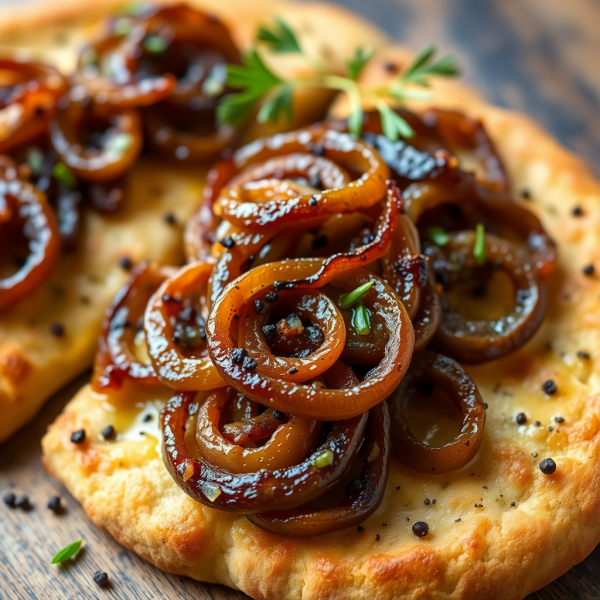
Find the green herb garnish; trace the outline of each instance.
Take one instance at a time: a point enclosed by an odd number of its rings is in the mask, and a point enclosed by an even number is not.
[[[478,266],[482,266],[486,262],[486,258],[487,252],[485,240],[485,230],[483,224],[479,223],[476,227],[476,235],[473,253],[475,261]]]
[[[64,562],[70,559],[76,555],[79,550],[83,540],[79,539],[63,548],[54,556],[52,560],[52,564],[56,564]]]
[[[52,170],[52,174],[55,179],[61,183],[72,189],[74,189],[77,185],[77,180],[75,176],[69,167],[63,162],[60,161],[55,163]]]
[[[313,465],[318,468],[323,468],[329,466],[333,463],[334,455],[332,451],[328,449],[322,453],[314,460]]]
[[[428,228],[426,232],[429,239],[435,244],[439,246],[445,246],[449,241],[449,237],[446,231],[440,226],[435,225]]]
[[[243,65],[228,65],[228,85],[241,91],[224,97],[218,109],[218,118],[221,123],[239,124],[248,118],[260,103],[264,101],[257,118],[261,122],[277,122],[282,115],[291,120],[292,110],[292,91],[302,88],[324,88],[343,92],[348,96],[350,107],[348,121],[350,132],[357,136],[361,135],[363,116],[363,100],[372,103],[380,114],[383,133],[394,142],[400,137],[410,137],[415,134],[409,124],[393,110],[393,106],[402,105],[407,98],[426,98],[430,96],[414,89],[414,86],[427,87],[430,76],[450,77],[459,74],[454,57],[446,56],[434,61],[435,47],[431,45],[419,53],[411,64],[393,80],[384,86],[370,87],[359,85],[357,80],[374,53],[371,49],[359,47],[347,62],[345,77],[327,71],[319,60],[304,50],[292,28],[283,19],[277,19],[273,26],[260,26],[257,35],[257,41],[276,53],[300,54],[315,70],[315,75],[290,79],[277,75],[263,62],[256,48],[252,48],[243,58]]]
[[[340,308],[344,309],[348,309],[355,303],[365,296],[365,295],[375,282],[372,280],[358,287],[354,290],[346,294],[341,295],[339,299],[339,304]]]
[[[370,316],[368,309],[361,300],[357,305],[353,312],[352,320],[352,324],[359,335],[369,335],[371,327]]]

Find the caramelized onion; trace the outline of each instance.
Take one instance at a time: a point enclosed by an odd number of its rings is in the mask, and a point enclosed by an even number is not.
[[[450,358],[427,351],[423,351],[414,356],[409,370],[400,385],[388,400],[390,407],[392,426],[392,438],[394,455],[409,468],[428,473],[441,474],[456,470],[464,466],[476,455],[481,443],[485,420],[485,410],[477,387],[459,364]],[[405,414],[405,407],[411,395],[416,393],[418,384],[422,382],[437,387],[447,393],[461,413],[463,421],[460,433],[450,442],[441,447],[430,446],[419,441],[411,433]]]

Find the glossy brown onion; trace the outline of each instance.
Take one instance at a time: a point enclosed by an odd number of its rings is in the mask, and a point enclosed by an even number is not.
[[[105,316],[94,367],[93,387],[97,391],[120,388],[125,379],[132,380],[144,385],[156,385],[160,383],[152,365],[141,363],[136,353],[135,347],[144,331],[140,326],[146,306],[153,293],[174,270],[170,268],[162,267],[152,263],[142,263],[133,268],[127,283],[119,291]]]
[[[237,393],[233,388],[226,387],[212,392],[206,401],[199,407],[196,428],[196,442],[200,455],[212,465],[236,473],[252,473],[261,469],[274,470],[287,468],[300,463],[316,445],[321,427],[320,423],[301,417],[293,416],[286,422],[277,421],[270,415],[270,419],[276,422],[277,426],[265,444],[256,447],[246,448],[242,444],[245,440],[233,442],[223,436],[218,427],[224,411]]]
[[[24,62],[7,59],[0,59],[0,154],[27,142],[45,132],[55,111],[59,98],[67,89],[66,79],[55,68],[35,62]]]
[[[199,300],[200,310],[206,305],[206,289],[213,265],[209,263],[197,262],[182,268],[162,284],[149,300],[144,317],[144,326],[149,357],[160,381],[173,389],[191,391],[208,390],[226,385],[209,357],[206,345],[203,341],[194,349],[185,349],[174,340],[176,319],[181,310],[182,301],[191,297],[194,292],[202,292]]]
[[[118,109],[105,105],[84,105],[71,101],[67,106],[58,110],[55,118],[50,127],[50,139],[53,147],[61,159],[73,172],[77,177],[85,181],[102,182],[113,180],[127,173],[141,151],[142,145],[142,138],[140,120],[137,112],[130,109]]]
[[[292,169],[300,161],[313,161],[317,164],[316,171],[322,175],[327,172],[336,173],[336,181],[341,179],[344,170],[349,169],[359,173],[359,177],[346,185],[287,199],[261,199],[260,190],[255,190],[251,183],[255,178],[254,174],[247,184],[241,183],[224,189],[214,207],[215,212],[233,225],[258,232],[265,227],[281,226],[302,220],[328,216],[375,205],[386,193],[389,170],[374,149],[346,134],[319,125],[275,137],[275,141],[268,139],[257,140],[238,151],[234,157],[236,167],[240,173],[251,165],[262,165],[263,177],[283,178],[287,172],[285,166],[280,166],[281,156],[287,156]],[[318,163],[311,153],[317,148],[322,157]]]
[[[210,507],[236,512],[251,513],[294,508],[322,495],[336,485],[347,473],[361,445],[367,420],[367,413],[347,420],[333,422],[323,442],[317,447],[301,462],[293,466],[272,471],[263,469],[250,473],[235,473],[213,466],[204,457],[196,458],[191,455],[186,446],[184,439],[188,418],[199,409],[194,402],[197,394],[193,392],[181,392],[172,397],[168,402],[161,415],[163,434],[163,455],[167,469],[180,488],[195,500]],[[331,464],[320,468],[314,462],[327,450],[332,453]]]
[[[428,351],[423,351],[414,356],[407,374],[397,389],[388,399],[391,416],[392,445],[394,456],[409,468],[431,474],[444,474],[461,468],[475,457],[481,444],[485,421],[485,409],[476,385],[457,362],[447,357]],[[450,442],[441,447],[430,446],[419,441],[411,433],[405,414],[405,407],[411,396],[416,393],[418,384],[423,382],[433,385],[446,393],[451,399],[462,414],[463,421],[460,433]]]
[[[332,269],[323,272],[323,261],[318,259],[295,259],[255,268],[230,284],[214,305],[207,324],[209,352],[215,366],[227,382],[253,400],[286,412],[322,420],[348,418],[364,412],[386,397],[400,382],[409,363],[414,343],[412,326],[405,309],[389,286],[364,269],[347,270],[343,259],[331,263]],[[385,323],[389,334],[383,359],[364,381],[350,389],[318,389],[295,382],[311,379],[310,354],[302,371],[295,375],[287,375],[285,379],[275,379],[263,373],[261,367],[263,359],[256,353],[255,358],[258,367],[248,370],[236,361],[235,344],[230,332],[236,316],[240,316],[244,306],[260,299],[275,288],[281,296],[287,290],[301,291],[305,288],[319,287],[330,281],[335,285],[349,291],[371,280],[375,282],[365,299]],[[320,278],[310,276],[322,271]],[[376,298],[376,308],[369,298]],[[295,286],[293,279],[302,282]],[[346,263],[351,263],[351,259],[345,258]],[[255,350],[251,346],[247,352]]]
[[[391,445],[390,440],[390,421],[387,404],[383,401],[370,410],[363,444],[358,456],[363,462],[363,466],[358,477],[348,484],[344,498],[337,506],[320,510],[301,507],[292,510],[248,515],[249,520],[263,529],[282,535],[304,537],[321,535],[360,524],[376,511],[382,501],[388,474]]]
[[[433,338],[440,325],[442,316],[440,300],[437,291],[433,274],[429,273],[427,281],[422,293],[418,310],[412,321],[415,335],[415,343],[414,352],[419,352],[427,347],[427,346]]]
[[[442,296],[442,319],[434,339],[435,348],[457,360],[464,363],[475,364],[497,359],[513,352],[530,339],[538,329],[544,318],[546,306],[546,297],[545,288],[535,266],[530,262],[524,251],[508,241],[490,234],[485,234],[486,256],[486,264],[490,268],[501,268],[510,279],[514,287],[514,309],[508,314],[494,320],[473,319],[463,315]],[[461,270],[468,273],[476,267],[473,250],[475,243],[475,232],[460,232],[449,234],[449,242],[442,250],[449,255],[453,255]]]
[[[44,195],[31,184],[18,179],[0,179],[0,252],[5,256],[10,255],[8,246],[11,242],[10,229],[15,228],[14,233],[24,236],[28,243],[29,253],[24,262],[17,272],[0,280],[0,310],[9,308],[28,295],[32,293],[48,279],[58,261],[60,253],[60,235],[57,223]]]
[[[544,278],[548,276],[556,269],[557,259],[556,246],[544,229],[539,219],[531,212],[515,203],[510,195],[496,191],[478,182],[474,177],[455,168],[446,167],[434,179],[412,184],[405,189],[402,194],[407,215],[419,227],[421,218],[427,217],[427,212],[442,206],[455,205],[464,217],[462,229],[474,228],[479,221],[484,224],[486,230],[508,239],[527,249],[533,262]]]

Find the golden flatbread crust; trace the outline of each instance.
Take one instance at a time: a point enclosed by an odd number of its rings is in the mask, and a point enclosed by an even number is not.
[[[126,208],[117,215],[106,217],[86,209],[78,249],[62,257],[50,281],[13,309],[0,313],[0,442],[34,416],[47,398],[91,365],[104,311],[127,277],[119,265],[119,259],[127,255],[135,262],[148,258],[162,263],[179,264],[182,260],[182,226],[169,225],[163,218],[168,211],[174,213],[178,223],[183,224],[194,211],[200,200],[205,174],[210,164],[181,168],[163,161],[141,159],[128,176]],[[78,49],[84,42],[100,35],[104,17],[112,7],[123,3],[110,0],[105,3],[64,1],[0,10],[0,55],[8,52],[24,58],[34,58],[56,65],[66,73],[73,72]],[[245,2],[227,2],[218,12],[231,26],[233,35],[242,49],[248,47],[262,13],[253,9],[249,11]],[[296,102],[303,108],[295,114],[295,126],[321,119],[333,97],[330,93],[303,91]],[[342,69],[346,57],[332,49],[320,47],[320,51],[331,69]],[[245,133],[248,140],[280,130],[279,126],[253,126]],[[275,58],[275,66],[293,72],[305,69],[301,62]],[[383,38],[373,28],[364,35],[375,47]],[[50,333],[54,323],[64,325],[65,335],[57,338]],[[212,10],[220,3],[213,1],[199,4]],[[308,5],[303,19],[310,26]],[[337,14],[332,10],[331,21]]]
[[[435,83],[431,104],[459,109],[483,120],[509,171],[516,192],[526,188],[532,197],[526,205],[537,213],[559,245],[559,271],[548,281],[549,313],[538,334],[521,350],[502,360],[468,369],[488,406],[484,441],[476,458],[459,472],[436,476],[418,474],[393,461],[383,502],[361,532],[354,528],[315,538],[290,539],[263,531],[237,515],[208,509],[186,496],[170,478],[157,452],[158,432],[141,418],[150,409],[156,417],[162,398],[128,393],[107,399],[84,387],[51,427],[43,442],[46,467],[81,501],[90,517],[122,543],[164,570],[235,587],[258,599],[365,599],[519,599],[550,582],[586,556],[600,540],[600,480],[600,381],[597,376],[600,353],[599,279],[583,275],[582,266],[599,260],[600,187],[581,160],[564,150],[526,117],[490,106],[476,94],[454,82]],[[352,49],[362,41],[358,31],[345,25],[355,20],[336,9],[336,45]],[[383,65],[390,60],[406,60],[407,52],[397,47],[380,52],[363,76],[380,81],[387,76]],[[103,443],[99,431],[110,422],[123,434],[116,442]],[[537,463],[549,456],[559,465],[554,475],[542,475]],[[410,532],[414,521],[427,521],[431,533],[422,540]],[[70,434],[81,427],[88,431],[88,442],[78,447],[70,443]],[[540,387],[547,378],[557,381],[558,394],[545,397]],[[303,5],[286,5],[286,17],[295,25],[294,10],[303,11]],[[329,8],[311,10],[315,24],[326,18]],[[515,414],[526,412],[528,424],[516,425]],[[573,206],[582,206],[583,217],[570,216]]]

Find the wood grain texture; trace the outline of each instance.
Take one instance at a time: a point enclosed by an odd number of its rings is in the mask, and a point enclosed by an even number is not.
[[[339,0],[342,4],[370,18],[403,43],[418,48],[433,40],[446,52],[456,52],[465,73],[465,79],[497,104],[524,112],[533,117],[567,146],[585,157],[600,176],[600,71],[597,67],[600,50],[600,3],[596,0],[405,0]],[[109,536],[91,524],[80,507],[57,482],[47,475],[40,463],[39,441],[46,427],[55,417],[83,380],[74,384],[52,400],[33,423],[0,447],[0,496],[9,491],[28,494],[33,504],[32,511],[11,510],[0,502],[0,600],[49,600],[66,598],[157,599],[241,600],[247,596],[220,586],[203,584],[162,572],[122,547]],[[588,559],[545,588],[531,595],[527,600],[597,600],[600,596],[600,550],[599,546]],[[80,537],[85,540],[84,549],[69,568],[51,567],[50,560],[58,549]],[[46,508],[47,499],[56,494],[63,496],[66,513],[58,517]],[[91,578],[96,569],[108,572],[112,583],[108,589],[99,589]]]

